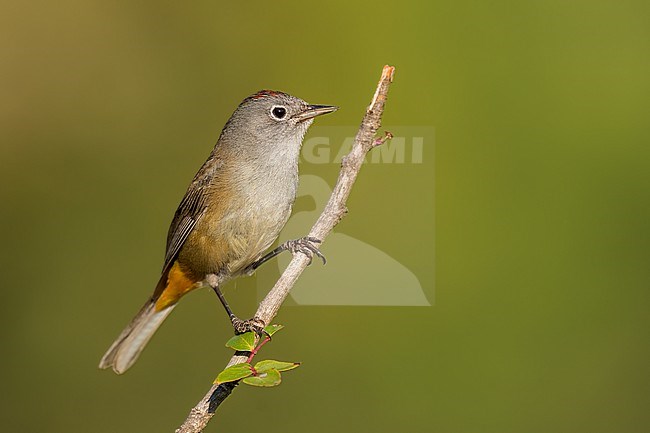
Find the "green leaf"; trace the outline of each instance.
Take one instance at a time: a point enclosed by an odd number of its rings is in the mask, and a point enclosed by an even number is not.
[[[270,387],[275,386],[280,384],[281,380],[281,375],[279,371],[274,369],[272,369],[262,372],[258,372],[257,376],[246,377],[243,382],[249,385],[263,387]]]
[[[214,382],[216,385],[223,383],[236,381],[247,377],[253,374],[250,364],[246,363],[241,363],[229,367],[222,371],[217,377]]]
[[[264,360],[259,362],[255,365],[254,369],[259,372],[263,372],[272,369],[279,371],[279,372],[291,370],[300,366],[300,363],[287,362],[272,360]]]
[[[227,341],[226,346],[238,351],[249,351],[253,350],[255,342],[255,334],[252,332],[248,332],[243,334],[236,335]]]
[[[276,324],[272,324],[265,327],[264,330],[269,336],[271,336],[275,333],[285,327],[283,326],[285,325]]]

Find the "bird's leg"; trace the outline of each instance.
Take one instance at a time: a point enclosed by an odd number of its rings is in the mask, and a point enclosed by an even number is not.
[[[243,273],[250,275],[263,264],[273,258],[285,251],[290,251],[294,254],[301,253],[305,254],[309,259],[309,265],[312,261],[313,255],[319,256],[325,265],[326,263],[326,258],[315,244],[319,244],[323,241],[314,237],[304,237],[297,239],[287,241],[255,261],[244,269]]]
[[[265,325],[264,321],[256,317],[246,320],[239,319],[233,312],[220,289],[217,275],[211,274],[205,278],[208,284],[216,294],[221,302],[229,317],[234,328],[235,334],[240,334],[252,331],[259,335],[263,334]]]

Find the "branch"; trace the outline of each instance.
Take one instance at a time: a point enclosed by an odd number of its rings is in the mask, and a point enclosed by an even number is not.
[[[381,77],[371,103],[367,109],[350,152],[342,161],[342,167],[335,187],[326,206],[308,236],[324,240],[347,212],[346,202],[367,153],[372,149],[392,137],[388,132],[384,138],[375,140],[375,136],[381,124],[381,118],[390,84],[393,78],[395,67],[384,66]],[[266,323],[270,324],[293,286],[310,261],[305,254],[296,254],[277,282],[260,304],[255,315]],[[183,424],[177,429],[175,433],[200,433],[206,426],[218,407],[231,393],[236,386],[237,382],[229,382],[219,385],[213,385],[206,395],[190,412]],[[233,356],[227,366],[245,362],[248,356],[238,353]]]

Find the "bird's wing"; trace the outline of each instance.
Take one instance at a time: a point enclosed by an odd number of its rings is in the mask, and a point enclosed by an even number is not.
[[[163,273],[170,268],[183,245],[194,228],[205,212],[207,207],[206,201],[207,193],[207,189],[210,185],[220,165],[219,161],[210,158],[197,173],[180,203],[176,211],[168,232],[166,252],[163,269]]]

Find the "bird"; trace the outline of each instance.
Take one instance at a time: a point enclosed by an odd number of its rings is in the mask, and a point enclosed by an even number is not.
[[[214,290],[228,314],[236,333],[251,331],[260,332],[265,324],[257,317],[243,321],[234,315],[220,289],[224,283],[234,278],[251,274],[262,264],[284,251],[301,252],[311,257],[315,254],[324,259],[317,246],[320,240],[308,237],[290,240],[267,253],[289,218],[296,195],[299,177],[298,166],[300,150],[306,133],[316,117],[336,111],[338,107],[330,105],[313,105],[281,91],[261,90],[244,99],[235,110],[223,128],[214,148],[191,182],[174,215],[168,232],[164,262],[160,278],[151,296],[106,352],[99,363],[101,369],[111,368],[116,374],[122,374],[133,365],[146,345],[183,296],[195,289],[208,286]]]

